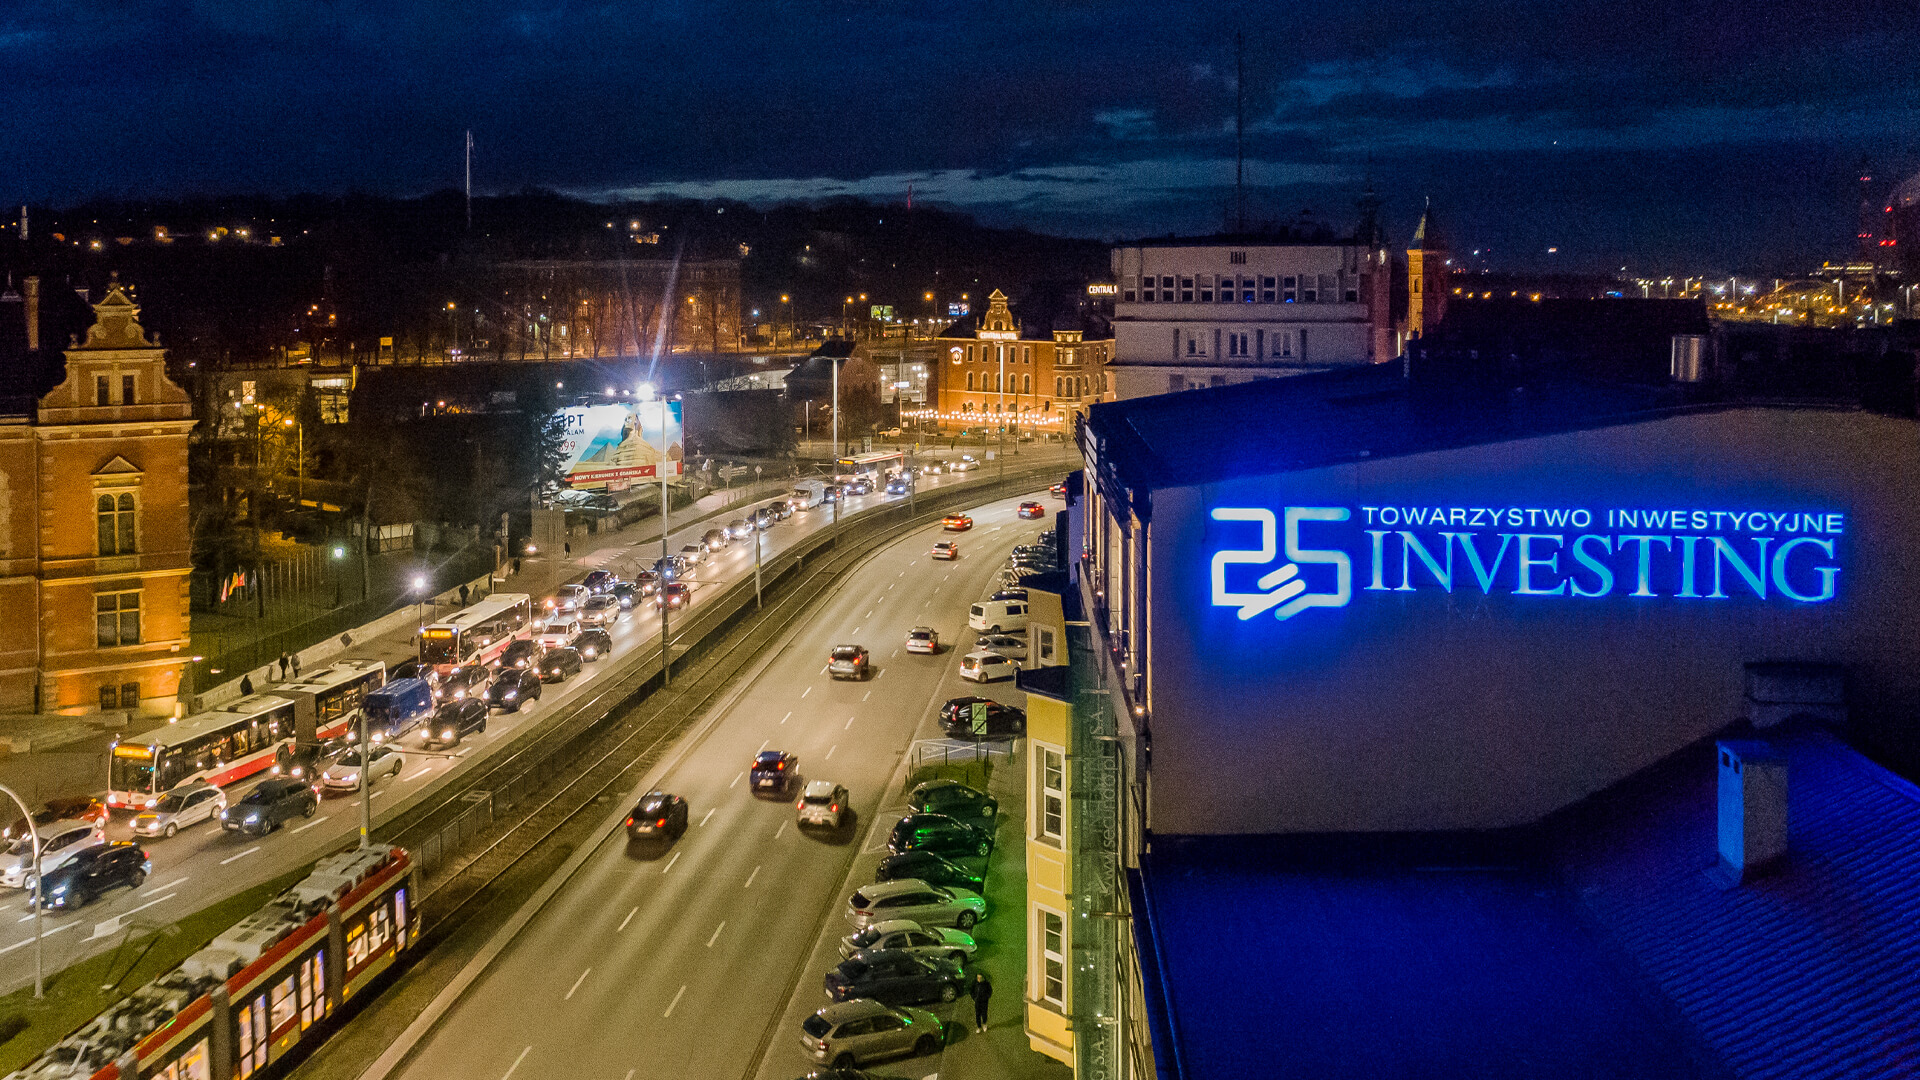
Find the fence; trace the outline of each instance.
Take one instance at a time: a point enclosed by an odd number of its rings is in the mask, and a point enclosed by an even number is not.
[[[927,768],[979,762],[992,766],[996,758],[1008,763],[1016,761],[1015,740],[1009,739],[974,742],[948,739],[919,740],[914,743],[911,752],[912,767],[915,772]]]

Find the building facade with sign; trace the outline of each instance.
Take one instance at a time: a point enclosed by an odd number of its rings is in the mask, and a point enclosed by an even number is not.
[[[1113,348],[1110,324],[1087,303],[1043,305],[1037,298],[1015,313],[1007,297],[997,289],[989,296],[986,311],[965,317],[941,331],[935,342],[938,361],[937,423],[944,428],[996,427],[1005,420],[1021,429],[1057,433],[1071,432],[1073,420],[1092,404],[1115,400],[1108,370]]]
[[[1029,805],[1066,804],[1052,820],[1029,820],[1028,1030],[1035,1047],[1105,1076],[1391,1075],[1456,1057],[1476,1075],[1759,1076],[1753,1064],[1877,1051],[1788,1040],[1784,1031],[1865,1030],[1904,1013],[1901,998],[1837,984],[1815,1004],[1786,991],[1793,978],[1902,963],[1907,947],[1903,822],[1920,818],[1920,792],[1835,736],[1896,762],[1915,747],[1911,702],[1920,699],[1920,618],[1917,614],[1920,444],[1911,367],[1867,388],[1853,371],[1776,373],[1724,363],[1665,381],[1412,357],[1406,361],[1097,406],[1079,431],[1087,469],[1069,482],[1070,580],[1055,583],[1066,663],[1021,675],[1031,703]],[[1726,868],[1757,799],[1726,764],[1742,755],[1795,770],[1792,841],[1755,876]],[[1784,948],[1797,958],[1785,983],[1753,977],[1759,958]],[[1850,852],[1886,847],[1890,857],[1842,867]],[[1072,974],[1048,989],[1046,956]]]

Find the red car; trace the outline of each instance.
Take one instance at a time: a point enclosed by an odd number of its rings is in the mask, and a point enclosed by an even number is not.
[[[973,526],[973,521],[970,516],[963,514],[948,514],[943,519],[943,528],[947,531],[956,532],[970,530]]]
[[[1017,508],[1017,516],[1022,519],[1036,519],[1045,517],[1045,510],[1039,502],[1021,502]]]

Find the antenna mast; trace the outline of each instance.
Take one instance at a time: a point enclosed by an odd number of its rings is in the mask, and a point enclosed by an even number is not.
[[[465,132],[465,189],[466,211],[466,228],[470,232],[472,223],[471,190],[471,158],[473,147],[473,139],[470,129]]]
[[[1235,37],[1236,59],[1236,152],[1235,213],[1235,232],[1245,232],[1244,163],[1244,57],[1243,34],[1237,31]]]

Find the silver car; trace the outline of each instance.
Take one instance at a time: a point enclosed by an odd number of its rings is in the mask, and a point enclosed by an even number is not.
[[[106,843],[105,831],[97,823],[83,821],[60,821],[37,828],[40,844],[40,871],[49,872],[67,863],[79,851]],[[7,850],[7,860],[0,867],[0,886],[11,888],[33,888],[34,847],[32,837],[28,836],[15,841]]]
[[[228,806],[224,792],[219,787],[201,783],[177,788],[162,796],[154,806],[135,815],[131,824],[132,831],[137,835],[149,837],[172,837],[181,829],[204,821],[217,819],[219,812]]]
[[[829,780],[817,779],[808,782],[796,804],[797,824],[801,826],[820,826],[832,829],[839,828],[848,809],[848,793],[846,788]]]
[[[945,1042],[944,1024],[935,1014],[920,1008],[891,1008],[870,999],[855,999],[822,1008],[802,1022],[801,1045],[811,1060],[842,1069],[849,1069],[878,1058],[903,1055],[930,1055],[937,1052]]]
[[[331,792],[346,792],[358,789],[361,781],[361,758],[359,748],[350,749],[322,771],[320,778],[322,787]],[[376,745],[369,756],[371,763],[366,774],[369,788],[383,776],[397,776],[403,768],[403,756],[390,746]]]
[[[977,637],[975,650],[991,651],[1014,659],[1025,660],[1027,655],[1027,640],[1024,635],[1004,634],[988,634]]]
[[[932,959],[944,959],[959,963],[970,960],[977,947],[975,939],[967,933],[951,928],[927,928],[911,920],[902,919],[875,923],[856,933],[843,938],[840,944],[840,954],[844,958],[866,949],[889,949],[906,951]]]
[[[967,890],[929,884],[922,880],[907,878],[861,886],[849,899],[848,917],[857,931],[883,921],[903,919],[910,920],[924,926],[951,926],[968,931],[986,915],[986,902],[980,895]]]

